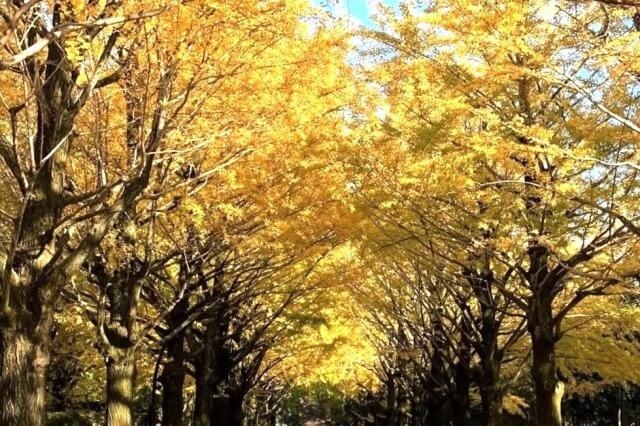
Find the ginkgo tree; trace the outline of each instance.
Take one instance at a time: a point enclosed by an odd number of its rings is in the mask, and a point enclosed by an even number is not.
[[[380,110],[385,111],[376,141],[370,143],[371,156],[362,162],[359,186],[366,204],[384,212],[375,218],[387,225],[387,245],[409,239],[421,242],[434,256],[446,259],[454,273],[470,269],[474,259],[487,258],[488,272],[499,279],[493,290],[514,305],[526,321],[532,348],[531,370],[536,396],[535,412],[538,424],[561,424],[560,405],[564,383],[557,377],[555,348],[563,333],[563,320],[583,299],[631,287],[637,273],[635,220],[637,184],[635,163],[637,135],[633,128],[636,55],[631,50],[639,38],[626,9],[610,10],[595,3],[530,2],[524,3],[411,2],[383,20],[389,31],[371,33],[383,53],[369,75],[382,88]],[[443,250],[439,244],[460,245],[460,251]],[[629,216],[617,215],[612,206],[623,206]]]
[[[7,1],[2,3],[2,65],[3,103],[5,107],[0,152],[16,193],[8,248],[3,254],[2,305],[2,332],[0,380],[1,421],[6,425],[44,423],[45,385],[53,314],[61,293],[111,230],[139,226],[130,219],[149,221],[136,212],[143,210],[150,217],[174,208],[225,167],[250,153],[266,162],[276,159],[269,146],[290,147],[304,137],[302,124],[342,106],[320,104],[303,112],[293,107],[311,105],[300,91],[271,93],[272,88],[302,87],[294,71],[310,59],[308,47],[298,48],[310,37],[313,47],[330,53],[336,39],[319,28],[314,34],[299,20],[308,6],[306,2],[155,2],[31,2]],[[317,70],[315,75],[325,86],[324,93],[314,93],[311,97],[330,99],[340,79],[340,65]],[[113,424],[129,424],[131,415],[116,410],[106,417]],[[255,179],[271,177],[275,170],[263,170]],[[260,74],[259,70],[279,69],[287,72]],[[291,133],[272,132],[277,124]],[[198,154],[214,144],[217,150]],[[300,54],[294,59],[291,55],[296,48]],[[212,39],[201,36],[212,32]]]
[[[30,2],[8,1],[2,3],[3,50],[10,54],[2,59],[2,77],[4,110],[1,157],[14,180],[10,183],[17,193],[8,247],[2,257],[2,331],[0,379],[1,422],[10,425],[44,423],[46,373],[49,357],[53,312],[62,288],[125,210],[135,202],[148,183],[155,163],[154,152],[163,144],[170,108],[172,73],[163,70],[153,90],[153,120],[145,127],[151,131],[136,141],[131,152],[131,169],[117,178],[108,179],[100,159],[95,164],[97,180],[84,182],[72,172],[72,157],[80,140],[90,138],[81,134],[76,127],[94,94],[116,82],[119,76],[130,64],[137,52],[133,42],[137,25],[129,24],[144,17],[160,13],[162,6],[148,2],[134,9],[126,8],[118,2],[99,2],[91,7],[69,2]],[[132,34],[125,42],[123,33]],[[183,90],[177,87],[174,96]]]
[[[142,1],[8,0],[0,2],[0,271],[0,424],[39,425],[46,421],[47,371],[52,353],[59,368],[51,376],[56,394],[64,374],[80,375],[92,395],[104,388],[106,425],[133,425],[140,388],[151,388],[147,421],[166,425],[276,423],[287,398],[302,390],[308,398],[328,389],[350,409],[353,422],[386,424],[468,422],[478,396],[482,424],[497,425],[504,414],[530,412],[539,425],[561,425],[563,395],[594,394],[607,385],[623,388],[639,381],[635,375],[584,357],[604,349],[629,369],[637,364],[637,290],[640,236],[638,186],[640,22],[636,1],[408,1],[395,8],[381,6],[371,30],[333,20],[313,1],[146,0]],[[89,335],[91,329],[95,348],[82,352]],[[55,396],[57,408],[71,400]],[[52,337],[63,345],[52,352]]]

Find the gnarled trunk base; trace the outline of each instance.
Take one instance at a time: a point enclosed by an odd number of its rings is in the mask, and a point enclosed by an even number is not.
[[[29,336],[11,329],[7,329],[0,332],[0,424],[4,426],[40,426],[45,424],[46,408],[46,373],[49,362],[49,339],[48,335],[43,338],[36,333]]]

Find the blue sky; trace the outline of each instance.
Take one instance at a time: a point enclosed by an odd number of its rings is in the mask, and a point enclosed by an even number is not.
[[[370,27],[374,26],[371,16],[375,10],[377,4],[380,3],[393,7],[397,7],[402,0],[314,0],[315,3],[329,8],[336,16],[344,16],[348,15],[355,19],[358,22],[366,26]]]

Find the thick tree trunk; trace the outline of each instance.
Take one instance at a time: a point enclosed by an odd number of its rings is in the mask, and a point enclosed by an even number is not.
[[[106,426],[133,426],[134,422],[134,396],[136,369],[135,366],[135,354],[130,354],[120,357],[110,357],[107,363],[107,389]]]
[[[211,373],[211,366],[207,364],[207,359],[204,357],[200,357],[200,361],[196,363],[196,390],[193,413],[193,426],[209,426],[213,425],[211,416],[213,407],[213,401],[215,394],[215,386],[212,385],[210,377]]]
[[[10,282],[1,282],[2,298],[0,311],[0,426],[44,426],[46,419],[46,378],[50,355],[51,333],[53,322],[53,309],[59,293],[54,290],[58,282],[52,273],[43,274],[43,269],[50,261],[56,240],[48,237],[60,213],[60,207],[47,196],[57,193],[52,189],[53,183],[43,174],[34,185],[33,195],[24,212],[20,234],[16,237],[16,248],[13,259],[0,259],[0,273],[4,273],[5,262],[12,262]]]
[[[531,336],[533,357],[532,372],[536,398],[535,407],[536,422],[537,426],[562,426],[561,411],[561,403],[564,392],[564,384],[557,379],[556,372],[555,346],[556,340],[554,330],[551,302],[551,296],[546,294],[539,294],[531,308],[528,327]]]
[[[231,398],[230,404],[231,414],[233,422],[230,426],[234,426],[244,424],[245,417],[245,413],[243,407],[244,399],[244,395],[240,396],[239,395]]]
[[[426,417],[426,424],[429,426],[438,426],[446,424],[446,417],[444,411],[444,405],[443,401],[437,400],[439,401],[433,401],[428,404],[428,409]]]
[[[497,426],[499,422],[501,405],[501,394],[498,388],[499,374],[504,352],[499,350],[498,340],[500,324],[496,317],[497,312],[496,305],[496,299],[493,294],[494,277],[489,260],[486,256],[484,259],[485,265],[479,273],[467,269],[465,273],[469,278],[469,284],[480,304],[480,331],[481,341],[477,351],[480,358],[478,373],[478,386],[481,399],[482,414],[481,425],[486,426]]]
[[[239,426],[243,424],[244,414],[242,406],[242,397],[232,395],[221,397],[219,396],[214,398],[212,406],[212,412],[211,416],[212,422],[211,424],[215,426]]]
[[[460,406],[457,401],[451,406],[453,407],[452,412],[452,422],[453,426],[468,426],[468,418],[467,413],[468,409],[468,405]]]
[[[211,317],[216,318],[208,323],[204,336],[200,353],[196,360],[196,392],[193,415],[193,426],[205,426],[218,425],[213,422],[213,399],[219,393],[218,388],[226,379],[231,369],[231,361],[228,353],[224,346],[225,338],[228,332],[229,323],[221,318]]]
[[[183,426],[184,400],[183,390],[186,374],[185,364],[186,360],[185,341],[185,334],[182,332],[174,336],[167,344],[167,361],[165,365],[160,379],[162,386],[162,426]],[[187,298],[177,304],[168,316],[169,329],[174,330],[182,324],[186,319],[189,302]],[[187,279],[182,277],[181,284]],[[184,268],[181,268],[181,274],[184,274]]]
[[[561,403],[564,391],[564,384],[557,380],[555,372],[555,352],[554,347],[547,342],[543,341],[533,342],[533,361],[532,372],[535,388],[536,404],[535,402],[536,422],[537,426],[562,426],[561,411]]]
[[[0,424],[4,426],[39,426],[45,424],[46,410],[46,373],[49,362],[49,327],[43,333],[27,334],[10,329],[5,329],[0,332],[0,355],[1,359],[0,372]]]
[[[480,386],[480,391],[482,411],[482,426],[498,426],[499,422],[501,405],[500,396],[495,383],[491,384],[484,384]]]
[[[168,345],[167,352],[169,359],[164,368],[160,379],[162,386],[162,426],[183,426],[183,421],[184,403],[183,390],[186,373],[184,364],[185,358],[182,335],[178,335]]]
[[[108,322],[100,324],[99,340],[103,354],[106,360],[107,376],[106,392],[107,398],[105,420],[106,426],[132,426],[134,422],[134,406],[137,352],[135,332],[137,320],[137,309],[140,297],[141,281],[145,274],[146,267],[133,259],[126,263],[124,267],[110,273],[101,259],[97,259],[92,270],[98,283],[106,292],[109,302],[109,318]]]
[[[487,357],[492,359],[481,359],[481,368],[478,386],[481,399],[482,415],[482,426],[498,426],[500,423],[500,412],[502,404],[501,398],[502,396],[498,388],[498,384],[500,373],[500,361],[495,356],[495,352],[489,352]]]
[[[469,376],[469,369],[468,360],[464,360],[455,365],[455,392],[452,399],[452,418],[453,426],[466,426],[468,423],[469,399],[469,391],[471,383],[471,380]]]
[[[212,425],[219,426],[228,426],[232,425],[232,412],[230,404],[230,399],[226,397],[215,397],[213,401],[212,408],[211,419],[212,417]]]

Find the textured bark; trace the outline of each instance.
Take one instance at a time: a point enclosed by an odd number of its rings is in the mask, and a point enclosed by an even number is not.
[[[96,259],[92,271],[99,285],[105,290],[108,300],[108,307],[109,319],[103,318],[99,325],[100,348],[106,360],[107,376],[106,393],[107,397],[106,406],[106,426],[130,426],[134,424],[133,402],[135,397],[135,390],[137,350],[135,330],[137,321],[137,308],[139,303],[141,282],[148,268],[135,261],[128,262],[119,270],[110,273],[102,261]]]
[[[58,282],[54,276],[48,276],[43,273],[43,268],[51,259],[49,251],[55,244],[55,239],[44,237],[41,232],[54,224],[58,213],[57,209],[47,202],[46,193],[51,191],[37,190],[42,197],[28,203],[23,220],[22,232],[19,237],[13,262],[13,269],[17,275],[15,282],[5,282],[2,287],[3,295],[3,305],[0,317],[0,424],[8,426],[38,426],[44,424],[46,415],[45,390],[47,369],[49,362],[53,316],[53,307],[57,299],[57,293],[53,291]],[[3,261],[0,265],[4,268]]]
[[[136,371],[135,364],[135,356],[126,356],[116,359],[109,359],[107,363],[107,396],[106,419],[106,426],[132,426],[134,423],[134,400],[135,378]]]
[[[2,368],[0,376],[0,423],[4,426],[39,426],[45,424],[45,384],[46,372],[49,361],[49,347],[48,336],[41,339],[36,336],[13,332],[9,330],[3,330],[0,343],[2,352]]]
[[[2,304],[0,318],[0,424],[9,426],[20,425],[36,426],[44,424],[46,411],[45,396],[46,373],[49,362],[51,329],[53,322],[53,310],[59,294],[57,290],[64,282],[58,274],[48,269],[55,258],[53,254],[59,243],[59,237],[52,233],[61,215],[62,207],[60,201],[64,183],[64,174],[61,170],[64,164],[62,148],[48,163],[46,168],[35,181],[32,195],[27,202],[18,235],[14,235],[15,251],[13,258],[6,261],[11,263],[14,276],[6,282],[0,277],[2,284]],[[44,124],[37,137],[44,144],[56,140],[57,131]],[[5,273],[5,259],[1,260],[1,273]],[[69,127],[70,123],[63,121],[60,126]],[[39,111],[39,116],[43,120],[43,112]]]

